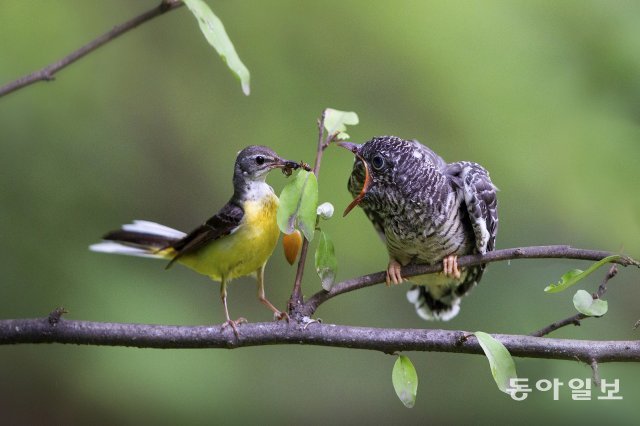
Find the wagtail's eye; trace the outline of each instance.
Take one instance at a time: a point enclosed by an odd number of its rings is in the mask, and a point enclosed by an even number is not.
[[[263,165],[265,161],[265,158],[262,156],[257,156],[255,159],[257,165]]]
[[[371,163],[374,169],[376,170],[380,170],[384,165],[384,159],[382,156],[378,155],[374,156]]]

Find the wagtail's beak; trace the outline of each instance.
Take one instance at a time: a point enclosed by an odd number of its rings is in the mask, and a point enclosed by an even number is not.
[[[360,203],[365,196],[371,184],[371,179],[368,165],[364,158],[359,154],[360,144],[349,142],[342,142],[338,144],[339,146],[346,149],[350,151],[362,162],[365,172],[365,179],[362,188],[360,192],[346,208],[343,214],[343,217],[347,215],[350,211]]]

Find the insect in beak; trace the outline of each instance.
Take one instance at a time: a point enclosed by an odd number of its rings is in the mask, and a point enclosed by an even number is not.
[[[301,161],[300,162],[296,162],[288,160],[284,160],[282,166],[281,164],[283,174],[288,177],[293,173],[293,170],[298,170],[296,169],[301,168],[307,171],[311,171],[311,169],[309,165],[308,164]]]

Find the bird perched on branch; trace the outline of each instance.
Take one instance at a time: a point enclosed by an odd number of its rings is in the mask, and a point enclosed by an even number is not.
[[[230,280],[247,275],[255,275],[257,279],[259,300],[273,312],[276,319],[288,319],[288,315],[274,307],[265,296],[264,285],[264,272],[265,266],[277,243],[280,231],[276,222],[276,214],[279,201],[273,190],[265,181],[268,172],[279,167],[287,176],[300,167],[299,163],[282,159],[270,148],[262,146],[249,146],[238,153],[235,164],[233,179],[234,193],[230,200],[212,217],[188,234],[156,223],[138,220],[104,236],[104,241],[89,247],[94,251],[156,258],[169,260],[167,268],[178,262],[220,283],[220,295],[223,303],[226,320],[222,327],[231,326],[237,335],[237,324],[247,321],[243,318],[235,321],[230,319],[227,306],[227,285]]]
[[[443,273],[410,278],[415,284],[407,293],[408,300],[415,305],[418,314],[425,319],[449,320],[459,313],[460,298],[479,281],[483,273],[484,265],[458,269],[457,258],[462,255],[487,252],[494,249],[498,222],[496,188],[490,180],[488,172],[476,163],[463,161],[448,164],[430,149],[414,140],[405,140],[391,135],[374,138],[361,145],[348,142],[339,144],[355,153],[356,158],[348,183],[348,190],[355,198],[345,211],[345,216],[355,205],[360,205],[387,246],[389,257],[386,279],[387,285],[402,283],[401,268],[409,263],[432,264],[443,262]]]

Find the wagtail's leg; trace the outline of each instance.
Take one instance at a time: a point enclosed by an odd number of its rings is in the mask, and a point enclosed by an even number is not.
[[[220,296],[222,300],[225,312],[226,322],[222,326],[222,330],[228,326],[232,328],[236,337],[240,337],[237,329],[237,325],[248,322],[245,318],[241,317],[234,321],[230,319],[227,304],[226,277],[222,277],[221,281],[220,290]]]
[[[265,297],[264,282],[264,273],[265,265],[262,265],[258,270],[256,274],[257,275],[258,289],[258,297],[261,303],[262,303],[271,310],[273,311],[274,315],[274,320],[286,319],[287,323],[289,321],[289,317],[287,313],[280,311]]]
[[[388,288],[391,283],[397,285],[403,282],[404,280],[401,275],[401,264],[396,260],[390,257],[388,267],[386,273],[386,284]]]

